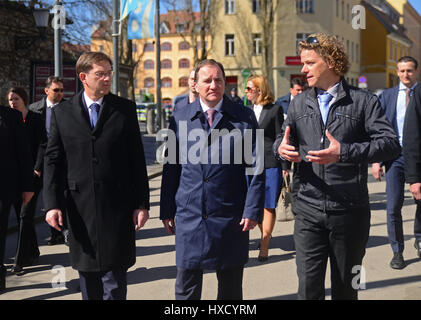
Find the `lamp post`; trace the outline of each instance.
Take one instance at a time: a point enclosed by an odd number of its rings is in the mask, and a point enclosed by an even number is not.
[[[62,23],[57,23],[57,19],[55,16],[54,20],[55,23],[53,24],[54,32],[54,75],[57,77],[62,77],[62,68],[63,70],[62,61],[62,49],[61,51],[62,43]],[[61,14],[62,2],[59,0],[55,0],[54,7],[54,14],[56,15],[59,10]]]

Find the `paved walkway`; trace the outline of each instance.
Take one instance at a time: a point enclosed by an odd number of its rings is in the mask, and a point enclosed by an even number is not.
[[[392,270],[389,265],[392,254],[387,238],[385,204],[385,183],[370,181],[369,185],[372,213],[370,236],[364,261],[365,275],[365,290],[360,291],[359,298],[365,300],[387,300],[391,299],[404,300],[421,299],[421,263],[413,247],[413,222],[415,206],[408,190],[406,192],[403,213],[403,222],[406,248],[403,256],[408,264],[404,270]],[[174,237],[166,233],[159,218],[159,210],[161,175],[150,179],[151,197],[151,217],[144,229],[137,232],[137,263],[128,271],[128,300],[173,300],[176,271],[175,264]],[[259,231],[256,227],[250,234],[250,258],[246,266],[244,276],[244,299],[249,300],[259,299],[272,300],[296,300],[297,282],[294,245],[292,236],[294,221],[289,222],[277,222],[271,242],[270,257],[266,263],[257,262]],[[49,235],[48,225],[41,223],[37,225],[41,256],[36,266],[26,268],[27,273],[22,276],[7,275],[7,291],[0,295],[0,299],[13,300],[39,299],[80,300],[82,295],[77,291],[78,283],[77,272],[69,266],[68,248],[64,245],[46,246],[46,239]],[[215,272],[205,272],[202,299],[211,300],[216,298],[217,288]],[[16,247],[16,233],[11,233],[7,240],[6,264],[11,267]],[[330,299],[330,285],[328,268],[326,280],[327,299]],[[159,170],[153,163],[147,170]],[[61,282],[63,286],[54,289],[53,285]]]

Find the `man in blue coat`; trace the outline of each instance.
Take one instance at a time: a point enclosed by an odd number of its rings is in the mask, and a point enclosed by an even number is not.
[[[288,112],[288,108],[291,102],[297,95],[302,93],[306,88],[306,84],[304,80],[301,78],[295,78],[291,81],[290,86],[290,92],[286,95],[279,98],[275,101],[275,104],[282,106],[284,112],[285,118]]]
[[[404,245],[404,241],[401,210],[403,205],[404,199],[405,173],[404,175],[404,158],[401,153],[398,158],[392,161],[384,162],[386,169],[387,221],[388,237],[393,253],[393,257],[390,263],[390,267],[394,269],[403,269],[406,265],[403,257]],[[402,146],[403,129],[406,110],[414,89],[417,84],[418,67],[418,63],[413,57],[405,56],[397,62],[397,73],[400,80],[399,85],[384,91],[380,96],[381,105],[385,110],[386,116],[393,127],[397,135]],[[415,240],[421,241],[421,210],[418,208],[419,204],[417,203],[416,217],[414,225],[414,232],[417,239]],[[383,174],[383,170],[380,163],[373,163],[372,170],[374,178],[380,181]]]
[[[167,162],[164,166],[161,191],[161,207],[160,218],[169,234],[176,234],[176,254],[177,276],[175,288],[175,295],[178,300],[196,300],[201,298],[203,269],[216,270],[218,281],[218,299],[242,299],[242,283],[244,266],[248,259],[249,230],[254,228],[261,219],[264,205],[264,176],[262,159],[256,160],[256,154],[263,154],[262,150],[257,153],[256,148],[263,148],[263,141],[260,141],[257,121],[252,111],[233,102],[224,94],[225,86],[225,73],[222,65],[214,60],[204,60],[197,65],[195,72],[195,87],[200,96],[187,108],[176,109],[170,124],[168,140]],[[247,186],[246,174],[250,176],[250,182]]]

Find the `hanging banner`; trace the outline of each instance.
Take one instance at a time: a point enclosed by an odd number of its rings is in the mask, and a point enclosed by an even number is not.
[[[130,12],[128,24],[128,39],[132,39],[153,38],[154,36],[155,0],[139,0],[137,1],[132,1],[137,4],[134,10]]]

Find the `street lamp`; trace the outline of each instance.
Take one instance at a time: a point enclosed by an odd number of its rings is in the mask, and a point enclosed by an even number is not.
[[[35,24],[39,32],[39,39],[45,39],[46,28],[47,28],[49,17],[49,9],[45,8],[37,8],[39,9],[34,9],[33,14],[35,20]],[[15,49],[17,50],[26,49],[24,48],[30,49],[34,43],[38,40],[38,36],[32,35],[30,36],[14,36],[15,45]]]

